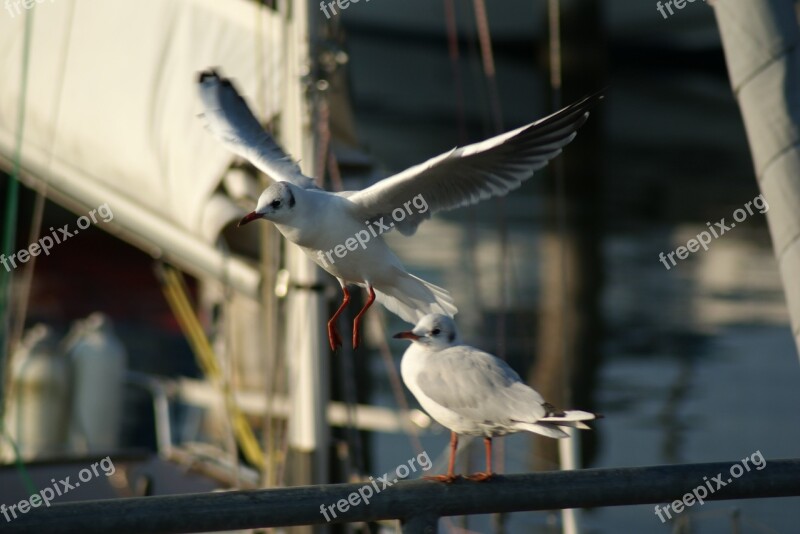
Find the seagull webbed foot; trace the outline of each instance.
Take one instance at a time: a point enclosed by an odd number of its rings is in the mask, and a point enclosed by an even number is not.
[[[487,481],[492,478],[494,474],[490,472],[480,472],[473,474],[466,477],[468,480],[476,482],[483,482]]]
[[[460,475],[447,474],[443,475],[434,475],[421,477],[425,480],[428,480],[438,482],[443,482],[447,484],[451,484],[461,477]]]

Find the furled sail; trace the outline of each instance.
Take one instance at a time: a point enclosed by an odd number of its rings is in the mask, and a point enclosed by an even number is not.
[[[21,169],[25,184],[41,189],[46,187],[48,197],[82,215],[105,203],[114,214],[110,230],[154,255],[165,259],[195,275],[225,280],[246,295],[257,296],[259,271],[245,259],[223,254],[215,245],[222,227],[243,214],[220,181],[234,157],[206,132],[197,116],[201,111],[195,85],[197,72],[210,66],[219,66],[225,74],[236,79],[244,94],[253,96],[252,106],[264,118],[276,113],[281,96],[281,55],[283,35],[278,14],[256,3],[240,0],[176,0],[168,2],[137,2],[114,0],[92,3],[63,0],[56,2],[36,2],[26,11],[24,2],[7,4],[10,11],[0,18],[0,56],[4,71],[0,81],[0,165],[10,170],[15,151],[18,115],[25,90]],[[25,54],[26,17],[31,17],[29,54]],[[27,84],[23,84],[23,65],[28,67]]]

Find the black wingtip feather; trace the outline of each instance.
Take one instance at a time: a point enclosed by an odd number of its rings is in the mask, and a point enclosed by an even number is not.
[[[202,83],[209,79],[217,79],[220,83],[225,84],[230,84],[229,80],[222,75],[219,67],[210,67],[198,73],[198,77],[197,79],[198,83]]]
[[[596,92],[586,96],[568,105],[546,117],[538,120],[530,125],[530,129],[536,131],[538,135],[534,138],[530,139],[539,142],[549,135],[551,135],[564,129],[571,131],[577,131],[588,119],[591,108],[595,106],[598,102],[605,98],[605,92],[608,88],[608,86]]]

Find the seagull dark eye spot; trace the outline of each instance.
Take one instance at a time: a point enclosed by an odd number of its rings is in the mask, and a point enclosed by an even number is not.
[[[281,203],[280,200],[276,200],[278,199],[274,200],[273,200],[271,204],[272,208],[277,208],[279,207]]]
[[[431,331],[432,336],[433,335],[436,336],[440,334],[441,332],[442,331],[438,328],[436,328]]]

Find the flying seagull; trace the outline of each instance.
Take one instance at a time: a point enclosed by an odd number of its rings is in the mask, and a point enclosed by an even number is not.
[[[199,73],[198,84],[207,129],[232,152],[246,158],[274,181],[261,195],[254,211],[241,218],[240,226],[258,219],[270,220],[286,238],[302,248],[310,259],[337,278],[343,292],[342,303],[328,322],[328,337],[332,350],[342,343],[335,324],[350,299],[348,283],[365,287],[369,298],[354,320],[352,339],[354,348],[358,345],[359,324],[363,315],[375,300],[412,325],[428,313],[455,314],[457,309],[447,291],[409,274],[380,234],[395,229],[407,236],[414,234],[418,226],[435,212],[470,205],[489,198],[503,196],[520,185],[559,153],[576,136],[576,131],[587,119],[590,107],[603,96],[597,94],[587,97],[543,119],[481,142],[452,150],[358,191],[328,192],[317,187],[312,178],[304,175],[298,166],[263,128],[233,84],[213,69]]]
[[[523,382],[515,371],[499,358],[468,345],[463,344],[451,317],[439,314],[431,314],[422,318],[411,331],[396,333],[395,338],[412,340],[412,344],[403,355],[401,369],[403,381],[429,415],[442,425],[451,430],[450,453],[448,474],[429,478],[450,483],[457,478],[454,472],[455,458],[459,435],[472,435],[484,437],[487,470],[467,477],[471,480],[484,481],[492,477],[491,458],[491,438],[521,431],[527,431],[554,438],[565,438],[569,436],[560,427],[590,429],[583,421],[597,418],[597,414],[576,410],[562,411],[545,402],[541,395]]]

